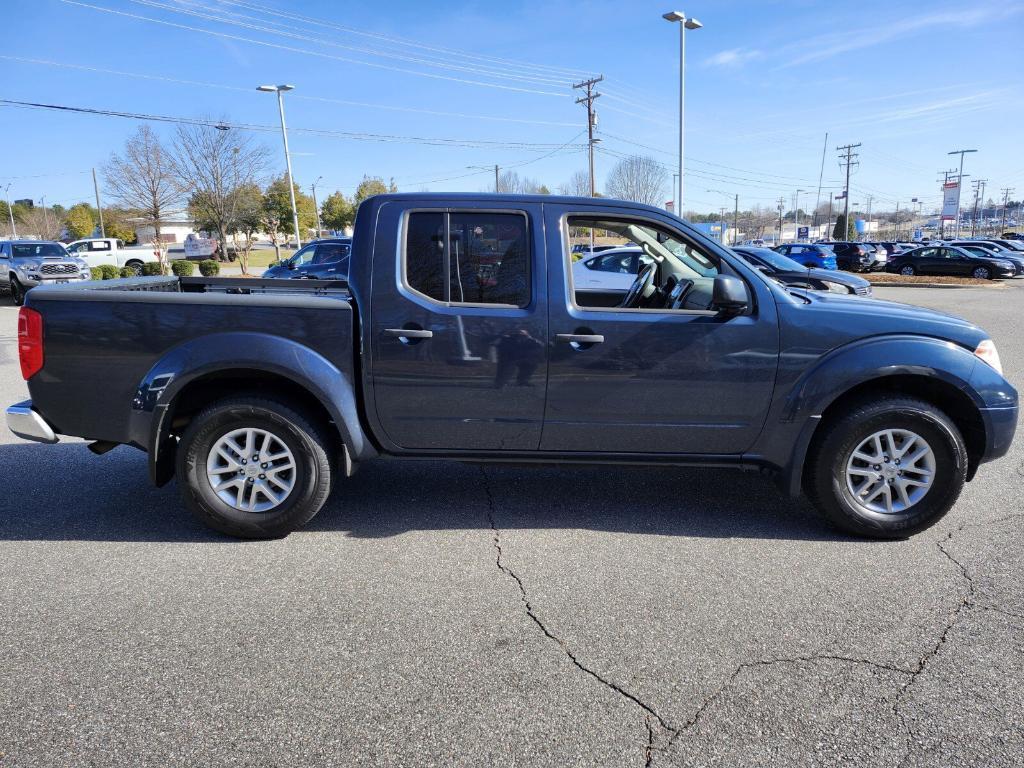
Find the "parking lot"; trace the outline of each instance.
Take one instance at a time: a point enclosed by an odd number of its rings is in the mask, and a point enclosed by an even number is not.
[[[97,458],[76,440],[45,447],[20,441],[4,430],[0,438],[0,612],[0,766],[335,765],[730,765],[1020,765],[1024,759],[1024,452],[1020,438],[1008,457],[982,467],[952,512],[937,526],[905,542],[865,541],[837,534],[804,501],[792,502],[755,474],[658,468],[524,469],[427,462],[375,462],[341,485],[309,527],[278,542],[240,542],[212,534],[183,511],[176,486],[149,487],[144,454],[124,446]],[[985,326],[999,347],[1008,380],[1024,387],[1024,278],[1003,289],[878,288],[875,295],[953,312]],[[15,308],[0,306],[0,399],[5,405],[27,396],[15,353]]]

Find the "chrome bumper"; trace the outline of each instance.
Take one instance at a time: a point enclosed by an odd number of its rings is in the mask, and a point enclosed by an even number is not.
[[[7,425],[11,432],[24,439],[46,443],[55,443],[60,440],[48,423],[44,420],[40,414],[33,409],[31,400],[27,400],[8,407],[6,411]]]

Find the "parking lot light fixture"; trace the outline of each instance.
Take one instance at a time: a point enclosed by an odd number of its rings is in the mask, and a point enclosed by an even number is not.
[[[294,186],[286,128],[283,101],[283,93],[294,89],[294,85],[263,85],[256,87],[259,92],[273,92],[277,94],[286,165],[288,186],[293,216],[293,224],[296,236],[296,247],[301,249],[301,237],[294,190]]]
[[[974,153],[979,150],[973,149],[963,149],[947,152],[948,155],[960,154],[960,160],[959,171],[957,181],[957,199],[956,216],[954,220],[954,225],[955,237],[959,238],[960,234],[960,203],[962,188],[962,182],[964,177],[963,170],[964,155],[968,153]]]
[[[683,202],[684,180],[683,174],[684,156],[684,116],[685,94],[685,32],[702,28],[702,24],[694,18],[688,18],[683,11],[671,11],[663,14],[663,18],[672,23],[679,23],[680,31],[679,66],[679,117],[678,190],[676,210],[676,215],[683,216]]]

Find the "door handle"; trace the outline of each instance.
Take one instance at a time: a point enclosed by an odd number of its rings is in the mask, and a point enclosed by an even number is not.
[[[581,334],[561,333],[556,335],[556,340],[575,344],[595,344],[604,342],[604,336],[599,334]]]
[[[392,337],[397,337],[404,340],[415,339],[430,339],[433,335],[433,331],[422,329],[394,328],[384,329],[384,335]]]

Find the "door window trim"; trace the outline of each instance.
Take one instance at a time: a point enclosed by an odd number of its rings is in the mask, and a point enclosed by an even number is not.
[[[656,219],[636,213],[609,213],[605,215],[598,211],[591,210],[584,212],[565,211],[560,218],[559,227],[561,231],[563,270],[565,274],[565,288],[570,306],[574,311],[592,313],[615,313],[629,315],[657,315],[669,317],[686,316],[715,316],[720,313],[716,310],[700,310],[682,309],[670,310],[654,308],[585,307],[576,303],[576,288],[574,284],[572,273],[571,245],[569,241],[569,219],[575,217],[595,219],[634,219],[650,223],[653,227],[672,231],[686,244],[703,251],[708,250],[701,247],[687,234]],[[753,315],[756,304],[756,293],[746,278],[735,270],[730,269],[729,274],[742,280],[746,284],[751,301],[751,307],[739,316]],[[712,254],[719,263],[719,274],[723,274],[720,265],[728,263],[716,254]],[[581,286],[580,290],[588,290]]]
[[[403,211],[399,225],[397,274],[400,292],[409,297],[433,306],[450,309],[467,308],[525,312],[533,307],[536,295],[534,280],[536,271],[529,212],[522,209],[488,208],[468,208],[445,206],[444,207],[412,208]],[[459,302],[450,300],[450,252],[447,246],[450,242],[450,215],[455,214],[509,214],[521,216],[524,221],[524,238],[527,249],[528,281],[530,292],[527,303],[523,306],[505,303],[475,302]],[[443,218],[445,246],[443,264],[445,293],[449,296],[449,300],[440,300],[423,293],[409,284],[407,278],[407,237],[409,221],[412,215],[418,213],[441,213]]]

